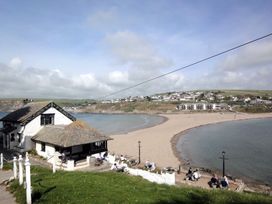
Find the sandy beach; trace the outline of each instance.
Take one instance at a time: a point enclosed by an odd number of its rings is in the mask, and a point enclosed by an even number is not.
[[[131,132],[124,134],[110,136],[114,139],[108,143],[108,147],[110,152],[120,155],[121,154],[126,155],[138,159],[138,141],[141,141],[141,161],[143,162],[148,161],[146,160],[155,162],[157,166],[162,167],[172,166],[172,167],[176,168],[182,163],[175,155],[175,153],[172,147],[171,141],[175,135],[191,128],[203,125],[227,121],[240,120],[247,119],[272,117],[272,113],[257,114],[235,113],[183,113],[179,114],[167,114],[161,115],[167,118],[166,122],[156,126]]]

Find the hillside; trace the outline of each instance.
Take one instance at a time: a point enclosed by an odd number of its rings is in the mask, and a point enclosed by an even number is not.
[[[149,96],[142,96],[128,97],[109,100],[97,101],[89,99],[12,99],[0,99],[0,111],[11,111],[16,109],[31,101],[53,101],[63,107],[67,110],[73,112],[86,112],[107,113],[122,112],[145,113],[166,113],[179,112],[176,109],[177,105],[184,103],[223,103],[232,106],[235,111],[259,113],[260,112],[272,112],[272,90],[194,90],[196,91],[176,92],[171,92],[156,94]]]
[[[68,172],[58,171],[57,173],[53,174],[50,170],[39,167],[32,167],[33,203],[75,203],[79,204],[92,203],[160,203],[200,203],[198,204],[213,203],[223,204],[232,203],[244,203],[255,204],[260,203],[265,204],[272,203],[272,197],[268,196],[254,194],[238,193],[222,190],[204,190],[196,188],[170,186],[151,183],[139,177],[131,176],[121,173],[106,172],[102,173],[80,172]],[[15,194],[18,203],[25,203],[25,190],[23,186],[19,186],[17,180],[11,184],[10,190]]]

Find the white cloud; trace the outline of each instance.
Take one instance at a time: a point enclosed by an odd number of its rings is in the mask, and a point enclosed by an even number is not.
[[[22,65],[22,59],[14,60],[10,65],[0,64],[0,75],[1,97],[18,97],[65,98],[97,98],[133,85],[164,73],[164,67],[169,67],[171,64],[169,60],[159,55],[152,46],[144,39],[131,32],[120,32],[107,38],[112,49],[112,54],[118,62],[118,66],[122,67],[122,71],[117,69],[101,76],[98,76],[94,73],[80,73],[76,75],[69,76],[60,70],[56,69],[40,69],[31,67],[25,68]],[[231,89],[235,88],[244,89],[272,89],[272,57],[271,52],[272,42],[267,42],[262,44],[248,47],[240,50],[234,54],[227,56],[216,65],[217,69],[212,70],[196,74],[198,70],[196,68],[193,72],[176,72],[159,79],[127,91],[113,97],[117,97],[135,95],[147,95],[161,92],[177,90],[206,89]],[[125,66],[128,70],[123,70]]]
[[[234,53],[230,53],[216,65],[216,69],[206,74],[201,77],[196,77],[192,78],[186,82],[186,86],[190,89],[197,89],[201,88],[203,89],[207,88],[212,89],[272,89],[272,41],[263,41],[265,42],[249,45],[242,49],[238,50]]]
[[[255,70],[262,67],[267,66],[271,66],[272,62],[272,41],[266,41],[260,43],[248,45],[248,46],[234,54],[230,55],[224,59],[220,65],[219,65],[221,69],[226,70],[233,70],[231,71],[240,70],[248,70],[250,69]]]
[[[149,69],[153,68],[154,69],[159,69],[171,66],[171,62],[170,60],[160,56],[159,55],[148,41],[142,38],[135,33],[128,31],[124,31],[122,32],[118,32],[107,36],[105,40],[109,43],[113,56],[118,60],[120,64],[128,64],[134,67],[145,69],[145,68]]]
[[[172,64],[171,60],[161,56],[156,51],[154,47],[145,39],[139,36],[135,33],[128,31],[121,32],[117,32],[106,37],[106,41],[110,47],[111,53],[114,58],[118,63],[120,65],[128,68],[129,81],[137,82],[151,78],[160,74],[162,69],[170,67]]]
[[[13,68],[4,64],[0,64],[0,85],[2,89],[1,97],[30,97],[53,98],[61,98],[65,97],[74,98],[94,98],[106,94],[113,89],[111,87],[97,79],[97,77],[93,74],[81,74],[74,76],[67,76],[59,70],[55,69],[49,70],[51,69],[25,68],[22,67],[20,68],[17,67]]]
[[[128,84],[129,81],[128,76],[128,72],[114,71],[112,73],[111,71],[108,75],[109,83],[116,84]]]
[[[116,24],[118,24],[118,16],[117,9],[114,7],[111,8],[106,10],[100,10],[90,15],[87,19],[88,22],[90,26],[94,27],[92,28],[103,29],[108,29],[116,27]]]
[[[15,68],[20,67],[22,65],[22,61],[19,57],[15,57],[11,59],[9,65],[11,66],[9,67]]]

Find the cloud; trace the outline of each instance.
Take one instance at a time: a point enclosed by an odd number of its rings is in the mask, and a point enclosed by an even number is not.
[[[87,21],[91,27],[95,28],[96,29],[105,29],[107,30],[115,28],[119,23],[118,19],[118,15],[117,8],[116,7],[112,7],[106,10],[100,10],[88,16]]]
[[[234,71],[241,70],[250,70],[248,69],[254,70],[266,66],[271,66],[272,62],[272,41],[266,41],[264,42],[250,45],[246,47],[240,51],[235,54],[230,55],[223,60],[220,65],[219,65],[221,69],[226,70],[230,70]]]
[[[80,73],[70,76],[58,69],[42,69],[31,67],[22,67],[22,59],[16,60],[13,59],[9,64],[0,64],[0,74],[1,97],[25,97],[48,98],[97,98],[128,87],[167,72],[164,68],[169,68],[171,61],[158,54],[150,43],[146,40],[131,32],[119,32],[107,37],[114,58],[118,63],[114,65],[115,70],[98,77],[95,73]],[[234,53],[231,53],[212,66],[214,69],[207,70],[203,73],[197,73],[197,68],[192,72],[177,72],[158,79],[121,93],[112,97],[120,97],[132,95],[147,95],[170,91],[177,91],[197,89],[272,89],[272,41],[266,41],[266,43],[258,44],[241,49]]]
[[[110,48],[111,54],[119,65],[127,67],[128,69],[129,80],[136,82],[150,78],[155,76],[161,73],[161,69],[167,68],[172,66],[172,61],[165,57],[160,56],[156,51],[154,47],[145,39],[134,33],[130,31],[124,31],[120,32],[117,32],[107,36],[106,38],[106,42]]]
[[[239,50],[234,53],[231,53],[220,61],[219,63],[215,64],[215,68],[209,72],[199,77],[191,77],[191,80],[186,81],[186,87],[190,88],[199,89],[199,88],[206,89],[268,89],[272,89],[272,41],[263,41],[265,42],[250,45]]]
[[[129,83],[128,74],[128,72],[114,71],[112,73],[111,71],[108,75],[108,80],[110,81],[107,81],[111,84],[120,85],[125,85]]]
[[[12,68],[16,68],[21,66],[22,65],[22,61],[19,57],[15,57],[11,59],[9,64]]]
[[[112,91],[111,87],[97,79],[95,75],[90,73],[86,74],[81,74],[74,76],[67,76],[58,69],[42,69],[30,67],[26,68],[21,67],[19,68],[17,67],[13,68],[8,65],[0,64],[0,85],[2,90],[1,97],[24,97],[47,98],[94,98],[106,94],[110,91]]]

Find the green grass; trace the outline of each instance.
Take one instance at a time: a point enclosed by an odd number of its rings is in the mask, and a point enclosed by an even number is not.
[[[272,90],[220,90],[221,94],[227,96],[231,95],[236,96],[245,96],[249,95],[254,96],[268,96],[266,95],[272,96]]]
[[[126,175],[122,173],[115,173],[111,172],[103,173],[77,172],[59,172],[52,174],[50,170],[36,167],[32,167],[32,171],[33,203],[79,203],[97,203],[95,204],[104,203],[176,203],[221,203],[225,204],[234,203],[249,203],[253,204],[262,203],[272,203],[272,198],[265,196],[253,194],[237,193],[228,191],[214,190],[209,191],[196,188],[178,187],[154,184],[137,177]],[[18,203],[25,203],[25,189],[21,186],[19,186],[17,181],[14,181],[9,189],[15,194]]]
[[[272,105],[268,105],[258,104],[260,105],[248,106],[242,106],[237,108],[237,111],[241,112],[254,113],[265,113],[272,112]]]
[[[13,165],[14,164],[5,162],[3,166],[3,170],[9,170],[13,169]]]

